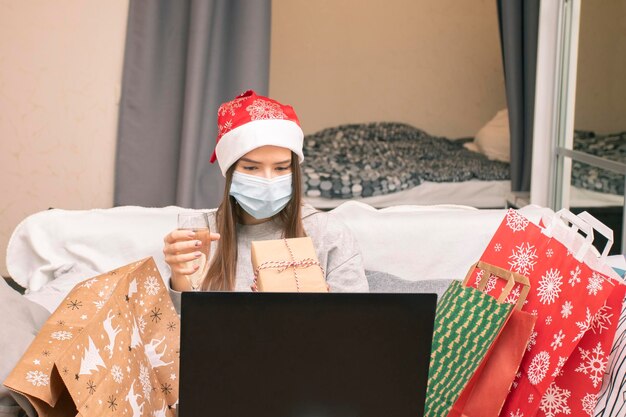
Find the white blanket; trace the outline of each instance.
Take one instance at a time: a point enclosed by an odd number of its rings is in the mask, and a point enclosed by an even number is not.
[[[48,282],[69,272],[102,273],[145,257],[153,256],[161,273],[169,276],[169,270],[163,259],[162,251],[164,235],[177,227],[177,213],[186,210],[178,207],[150,208],[127,206],[109,209],[79,210],[66,210],[56,209],[40,212],[30,216],[18,225],[9,241],[7,251],[7,267],[11,276],[17,283],[31,291],[36,291]]]

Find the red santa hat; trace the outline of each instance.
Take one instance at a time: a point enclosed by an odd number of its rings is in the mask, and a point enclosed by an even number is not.
[[[292,150],[298,157],[300,163],[304,159],[302,149],[304,136],[294,109],[269,98],[257,95],[254,91],[248,90],[233,100],[222,104],[218,111],[218,129],[217,144],[211,159],[211,164],[217,160],[224,177],[228,169],[240,158],[247,153],[261,146],[272,145]]]

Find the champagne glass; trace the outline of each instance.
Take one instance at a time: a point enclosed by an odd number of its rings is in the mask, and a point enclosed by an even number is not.
[[[187,212],[178,214],[178,229],[183,230],[190,230],[195,232],[195,239],[201,241],[201,246],[197,249],[201,254],[201,256],[187,263],[187,267],[198,267],[193,273],[187,276],[193,291],[199,291],[205,276],[208,270],[208,263],[210,247],[210,229],[208,215],[206,212]]]

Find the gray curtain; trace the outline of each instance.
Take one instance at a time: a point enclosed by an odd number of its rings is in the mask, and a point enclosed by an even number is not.
[[[530,191],[532,155],[532,144],[535,90],[539,10],[540,0],[497,0],[499,22],[501,41],[511,141],[511,191]]]
[[[172,204],[195,208],[216,207],[222,199],[223,179],[217,164],[209,164],[217,133],[216,113],[220,103],[231,99],[248,88],[267,95],[269,76],[269,59],[271,12],[271,0],[131,0],[130,4],[124,62],[116,158],[115,205],[163,206]]]

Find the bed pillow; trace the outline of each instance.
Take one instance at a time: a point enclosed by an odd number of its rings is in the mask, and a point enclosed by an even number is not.
[[[508,109],[503,109],[496,114],[492,119],[479,130],[475,136],[474,141],[464,145],[468,150],[477,150],[492,160],[496,160],[504,162],[510,162],[510,133],[508,115]]]
[[[473,152],[481,153],[481,151],[477,144],[473,142],[468,142],[463,145],[466,149],[467,149]]]

